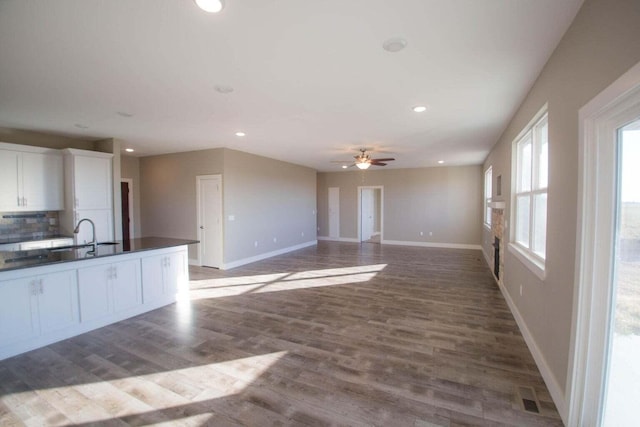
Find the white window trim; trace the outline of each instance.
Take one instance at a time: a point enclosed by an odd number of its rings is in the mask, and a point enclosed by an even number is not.
[[[483,220],[483,224],[486,229],[490,230],[492,226],[492,221],[491,214],[487,218],[487,208],[490,208],[490,204],[492,203],[493,197],[492,199],[493,185],[492,181],[493,179],[492,170],[492,166],[489,166],[484,173],[484,185],[483,189],[484,191],[484,195],[483,200],[484,198]],[[487,174],[491,172],[491,194],[487,195]],[[491,208],[491,212],[494,210]]]
[[[527,133],[532,132],[534,128],[542,119],[546,114],[548,122],[548,103],[545,103],[542,107],[515,138],[512,143],[512,168],[511,172],[512,176],[511,197],[511,211],[514,215],[510,225],[510,241],[508,246],[508,250],[542,281],[546,278],[545,259],[534,253],[531,249],[524,247],[515,240],[517,223],[515,218],[517,214],[516,207],[517,194],[518,171],[517,144]],[[548,186],[543,190],[532,190],[528,193],[532,195],[532,202],[534,194],[548,193]],[[530,222],[529,231],[531,233],[533,229]],[[533,213],[530,217],[530,221],[533,221]]]

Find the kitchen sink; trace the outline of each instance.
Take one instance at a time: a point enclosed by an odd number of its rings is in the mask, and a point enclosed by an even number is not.
[[[75,245],[63,246],[52,248],[47,248],[48,251],[53,252],[64,252],[69,251],[86,248],[92,246],[89,244],[85,244],[81,245]]]

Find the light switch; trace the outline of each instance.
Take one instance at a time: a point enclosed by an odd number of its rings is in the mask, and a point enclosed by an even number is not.
[[[235,221],[235,216],[233,215],[229,215],[228,218],[229,221]]]

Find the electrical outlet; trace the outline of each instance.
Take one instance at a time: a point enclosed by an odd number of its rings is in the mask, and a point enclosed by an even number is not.
[[[424,236],[424,232],[421,231],[420,234],[420,236]]]
[[[254,241],[254,248],[257,248],[258,246],[258,241]]]
[[[523,287],[524,286],[520,285],[520,296],[524,295],[523,294]]]
[[[430,230],[429,235],[430,236],[434,235],[433,234]]]
[[[275,236],[273,239],[274,244],[275,243],[277,243],[277,239]]]
[[[301,232],[301,237],[304,237],[305,233],[304,235],[304,232]]]

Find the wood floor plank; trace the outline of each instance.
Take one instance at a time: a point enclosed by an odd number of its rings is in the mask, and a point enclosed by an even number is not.
[[[480,251],[323,242],[315,246],[227,271],[190,266],[191,299],[0,362],[0,425],[90,425],[341,426],[559,426],[563,425],[529,351]],[[526,413],[517,400],[516,387],[532,386],[541,402],[541,414]]]

